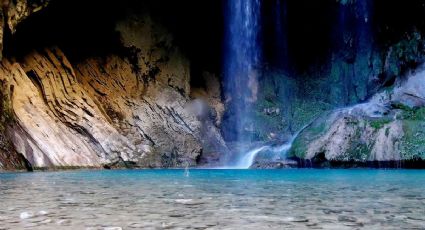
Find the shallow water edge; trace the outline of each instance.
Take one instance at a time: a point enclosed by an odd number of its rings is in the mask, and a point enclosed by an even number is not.
[[[201,170],[191,169],[188,173],[180,169],[160,170],[89,170],[0,174],[0,194],[2,201],[0,212],[0,226],[4,229],[193,229],[238,229],[242,226],[246,229],[398,229],[412,228],[421,229],[425,227],[425,172],[420,170],[328,170],[306,169],[268,170]]]

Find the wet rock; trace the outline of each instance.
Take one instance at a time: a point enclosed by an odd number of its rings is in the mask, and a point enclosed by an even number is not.
[[[350,216],[338,216],[338,221],[343,222],[357,222],[357,218]]]
[[[70,225],[71,224],[71,220],[67,219],[60,219],[62,220],[58,220],[56,223],[56,224],[61,225]]]
[[[44,216],[49,214],[49,212],[43,210],[36,213],[38,214],[36,215],[40,216]]]
[[[325,209],[322,211],[326,214],[340,214],[343,212],[340,210],[329,209]]]
[[[394,94],[392,100],[395,103],[399,103],[412,108],[417,107],[421,107],[425,106],[425,71],[423,67],[416,71],[410,74],[404,82],[399,86],[394,89]]]
[[[282,219],[283,221],[287,222],[291,222],[300,223],[309,222],[309,220],[305,217],[299,216],[301,217],[286,217]]]
[[[265,159],[258,159],[260,160],[256,160],[251,167],[251,168],[266,169],[275,169],[290,168],[294,168],[298,167],[298,163],[296,161],[288,160],[282,160],[276,161]]]
[[[315,167],[331,167],[338,164],[344,167],[366,166],[372,162],[381,162],[389,162],[383,167],[397,167],[397,162],[413,160],[415,155],[421,157],[422,148],[421,144],[414,140],[421,137],[420,127],[425,123],[425,117],[421,115],[424,104],[422,101],[424,97],[422,88],[425,83],[425,70],[419,70],[402,81],[398,82],[394,90],[381,92],[372,97],[368,102],[350,107],[336,110],[324,114],[311,123],[296,139],[290,151],[290,156],[309,160],[305,164]]]

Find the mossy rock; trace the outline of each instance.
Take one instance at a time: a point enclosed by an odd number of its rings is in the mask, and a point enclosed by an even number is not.
[[[381,129],[387,124],[391,123],[394,120],[388,117],[384,117],[382,118],[368,120],[370,126],[377,131]]]
[[[405,109],[402,114],[403,122],[403,126],[404,136],[401,143],[401,148],[402,158],[410,160],[411,159],[416,159],[418,158],[425,159],[425,108],[413,109]]]
[[[313,141],[326,133],[329,129],[332,123],[333,119],[332,112],[326,112],[310,124],[303,130],[299,134],[297,138],[294,141],[291,148],[288,153],[288,157],[290,158],[294,157],[304,159],[306,154],[308,145]]]

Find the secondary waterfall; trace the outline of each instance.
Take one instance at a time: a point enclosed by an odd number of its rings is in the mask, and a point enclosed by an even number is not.
[[[226,24],[227,28],[225,42],[226,40],[224,55],[224,87],[226,99],[236,118],[232,124],[233,139],[238,142],[243,141],[251,141],[249,131],[252,126],[252,122],[250,114],[252,105],[256,100],[258,87],[257,82],[258,73],[257,68],[259,66],[261,57],[261,46],[259,42],[260,20],[260,0],[227,0]]]
[[[262,152],[264,151],[268,151],[280,156],[281,157],[286,157],[287,152],[291,149],[293,143],[301,131],[305,129],[305,128],[309,125],[305,126],[292,137],[287,143],[277,146],[267,145],[256,148],[252,150],[247,153],[241,158],[236,163],[233,167],[233,168],[240,169],[246,169],[250,168],[253,164],[257,155]]]

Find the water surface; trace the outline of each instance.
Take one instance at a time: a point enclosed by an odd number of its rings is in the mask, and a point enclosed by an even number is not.
[[[326,170],[292,169],[290,170],[190,170],[189,176],[182,170],[153,170],[91,171],[17,173],[0,174],[0,229],[195,229],[402,229],[425,229],[425,171],[407,170]]]

